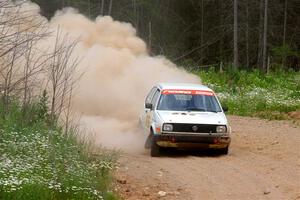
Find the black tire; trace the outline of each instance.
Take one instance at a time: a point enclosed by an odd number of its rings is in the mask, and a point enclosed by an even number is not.
[[[150,153],[151,157],[159,157],[160,155],[160,146],[157,145],[155,140],[153,138],[152,140]]]
[[[144,147],[146,149],[150,149],[152,144],[153,136],[153,135],[154,134],[150,133],[147,138],[145,142]]]
[[[229,146],[225,147],[227,148],[218,149],[218,153],[221,155],[227,155],[229,151]]]

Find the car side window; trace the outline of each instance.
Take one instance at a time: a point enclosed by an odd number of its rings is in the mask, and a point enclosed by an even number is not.
[[[153,106],[153,108],[155,108],[157,103],[158,98],[160,94],[160,90],[156,89],[158,90],[156,90],[151,102]]]
[[[149,93],[148,94],[145,101],[145,104],[150,103],[151,103],[152,99],[154,94],[157,89],[156,87],[153,87]]]

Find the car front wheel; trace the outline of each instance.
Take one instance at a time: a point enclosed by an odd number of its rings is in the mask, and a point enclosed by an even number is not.
[[[152,145],[153,135],[154,134],[150,133],[147,138],[145,142],[144,147],[146,149],[150,149]]]

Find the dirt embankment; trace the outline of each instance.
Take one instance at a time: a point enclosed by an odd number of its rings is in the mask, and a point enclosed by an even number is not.
[[[300,127],[288,121],[270,121],[246,117],[228,116],[233,130],[232,137],[232,143],[229,155],[225,156],[218,156],[206,151],[196,152],[166,152],[161,158],[151,158],[148,152],[133,154],[124,154],[120,161],[120,167],[117,173],[118,181],[117,188],[124,199],[130,199],[134,200],[141,199],[183,199],[187,200],[210,199],[278,199],[291,200],[300,199]]]

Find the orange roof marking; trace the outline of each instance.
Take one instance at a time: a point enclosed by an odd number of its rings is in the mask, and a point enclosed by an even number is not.
[[[178,89],[166,89],[162,91],[162,94],[168,95],[169,94],[184,94],[199,95],[214,96],[214,93],[210,91],[198,90],[194,90]]]

